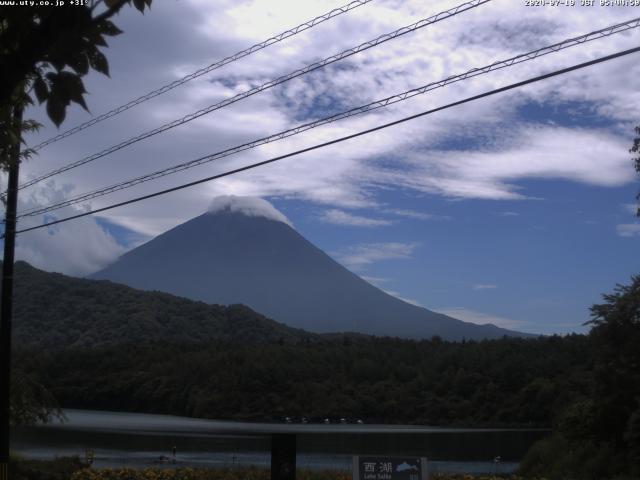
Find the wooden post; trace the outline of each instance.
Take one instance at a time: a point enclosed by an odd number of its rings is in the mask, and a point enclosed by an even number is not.
[[[11,357],[12,309],[14,259],[18,181],[20,157],[20,143],[11,147],[8,161],[8,183],[6,203],[4,240],[4,253],[2,271],[2,286],[0,312],[0,480],[8,480],[8,470],[10,443],[10,391]],[[22,106],[15,106],[11,119],[18,128],[19,133],[22,120]]]
[[[296,434],[272,434],[271,439],[271,480],[295,480],[296,476]]]

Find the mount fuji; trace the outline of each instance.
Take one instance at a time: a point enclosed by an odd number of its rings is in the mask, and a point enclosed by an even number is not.
[[[261,313],[287,325],[318,333],[337,332],[358,332],[372,335],[411,338],[429,338],[435,335],[448,340],[499,338],[503,336],[530,336],[501,328],[491,324],[481,325],[461,321],[403,301],[375,287],[341,265],[298,233],[283,214],[266,201],[258,198],[225,196],[216,198],[208,212],[181,224],[123,255],[111,265],[92,275],[93,279],[104,279],[145,290],[156,290],[213,304],[244,304]]]

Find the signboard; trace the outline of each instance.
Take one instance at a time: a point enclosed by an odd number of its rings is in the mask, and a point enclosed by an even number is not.
[[[353,480],[428,480],[426,458],[410,457],[385,457],[363,456],[355,456],[353,459]]]

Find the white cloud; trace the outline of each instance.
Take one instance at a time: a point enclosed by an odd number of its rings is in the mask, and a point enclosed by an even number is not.
[[[622,237],[629,237],[640,236],[640,223],[636,223],[632,224],[619,224],[616,226],[617,234]]]
[[[339,262],[350,268],[360,268],[383,260],[406,259],[410,259],[414,251],[418,247],[418,243],[388,242],[390,243],[374,243],[362,244],[350,247],[334,253]]]
[[[360,275],[362,279],[370,283],[380,289],[386,293],[399,299],[407,303],[420,307],[424,307],[419,301],[411,298],[404,297],[398,291],[382,288],[379,284],[387,283],[392,281],[391,279],[380,277],[375,277]]]
[[[385,213],[397,215],[403,217],[419,220],[448,220],[451,218],[447,216],[434,215],[426,213],[408,209],[384,208],[386,209],[381,210]]]
[[[520,216],[520,214],[516,212],[508,211],[505,211],[501,212],[497,212],[496,214],[500,216],[507,217],[513,217]]]
[[[363,227],[372,227],[387,226],[393,224],[389,220],[359,216],[337,209],[330,209],[323,213],[320,218],[323,222],[339,225]]]
[[[472,290],[482,290],[497,289],[498,287],[497,285],[493,284],[474,284],[472,288],[474,289]]]
[[[396,298],[412,305],[420,307],[424,307],[420,302],[414,299],[408,298],[401,296],[402,295],[397,292],[392,290],[386,290],[382,289],[384,292]]]
[[[155,235],[193,217],[212,196],[228,194],[301,200],[332,209],[381,207],[380,193],[390,187],[461,199],[523,200],[540,195],[535,191],[523,191],[519,182],[528,179],[559,179],[610,188],[630,183],[636,178],[628,156],[628,138],[640,94],[634,87],[640,71],[640,64],[630,57],[492,98],[449,110],[370,135],[217,181],[101,214],[103,218],[146,235]],[[81,193],[223,149],[295,126],[313,117],[346,109],[621,21],[628,17],[628,9],[595,8],[572,9],[571,15],[558,16],[554,9],[531,9],[510,0],[495,1],[369,50],[347,60],[247,99],[61,176],[63,183],[73,185],[66,196]],[[93,73],[86,77],[89,107],[95,115],[337,6],[331,1],[186,0],[179,2],[157,2],[144,17],[131,8],[123,11],[116,21],[126,33],[110,40],[109,56],[111,79]],[[236,93],[317,60],[458,4],[456,0],[420,1],[378,0],[198,79],[90,129],[48,147],[40,156],[22,165],[23,179],[42,174]],[[639,34],[634,30],[457,84],[369,114],[324,127],[220,161],[156,180],[91,202],[91,207],[100,207],[342,136],[545,72],[636,45]],[[582,116],[569,102],[580,102],[612,129],[527,124],[517,110],[531,101],[560,110],[573,120]],[[73,106],[63,128],[70,128],[92,116]],[[380,213],[424,220],[434,219],[423,213],[390,208]],[[26,114],[50,126],[42,107],[33,107]],[[31,144],[57,133],[52,127],[31,136]],[[454,147],[434,149],[434,144]]]
[[[360,275],[361,278],[371,284],[376,285],[380,283],[386,283],[391,281],[389,278]]]
[[[522,124],[504,135],[508,137],[514,134],[519,138],[514,145],[514,138],[503,138],[490,150],[448,151],[430,151],[414,155],[412,171],[397,179],[408,187],[459,198],[500,199],[526,199],[526,195],[520,191],[515,182],[527,178],[554,179],[565,179],[605,187],[621,186],[633,180],[633,171],[629,164],[627,142],[606,132],[590,129],[567,128]]]
[[[627,204],[623,204],[621,205],[624,210],[629,213],[635,216],[637,214],[639,207],[639,205],[631,203]]]
[[[530,323],[531,322],[511,319],[491,314],[483,313],[463,307],[452,307],[448,308],[441,308],[434,311],[468,322],[481,325],[488,324],[492,324],[503,328],[514,329],[518,329]]]
[[[239,197],[232,195],[227,195],[214,198],[209,207],[208,212],[212,214],[223,212],[240,213],[246,216],[253,217],[262,217],[271,220],[287,224],[293,228],[293,225],[285,215],[274,207],[271,203],[263,199],[255,197]]]
[[[84,219],[76,222],[51,228],[47,230],[43,229],[21,234],[16,245],[16,259],[25,261],[38,268],[48,271],[53,271],[75,276],[84,276],[99,270],[112,262],[119,256],[124,253],[126,249],[118,244],[115,240],[93,221],[89,219]]]
[[[121,245],[92,217],[85,217],[77,220],[18,234],[16,241],[16,259],[23,260],[40,269],[58,272],[76,276],[83,276],[94,272],[106,266],[127,250]],[[63,198],[66,188],[60,188],[51,180],[45,188],[41,188],[28,195],[20,195],[18,208],[19,212],[47,203],[57,202]],[[82,210],[67,207],[46,218],[51,220],[78,213]],[[26,217],[19,221],[18,228],[22,229],[41,224],[40,219]]]

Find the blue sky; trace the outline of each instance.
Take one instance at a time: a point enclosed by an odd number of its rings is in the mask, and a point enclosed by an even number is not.
[[[333,225],[318,221],[319,212],[299,202],[274,202],[290,218],[302,234],[376,285],[432,309],[471,319],[483,319],[521,330],[545,333],[561,333],[586,331],[580,325],[589,319],[588,307],[600,300],[600,294],[610,292],[615,283],[627,283],[640,269],[637,253],[638,237],[622,237],[615,227],[622,222],[634,221],[631,214],[623,205],[637,192],[631,187],[612,190],[584,186],[564,181],[532,181],[521,183],[523,189],[534,191],[544,199],[527,201],[451,201],[428,195],[419,197],[400,191],[385,192],[387,201],[395,207],[420,212],[428,212],[439,218],[433,220],[401,219],[388,226],[372,227]],[[398,241],[410,246],[406,258],[391,258],[366,264],[349,264],[350,255],[357,254],[344,246],[375,244],[384,245]],[[371,218],[388,218],[375,209],[361,212]]]
[[[20,237],[17,255],[41,268],[82,276],[105,266],[130,248],[205,211],[214,196],[231,194],[264,197],[290,219],[301,234],[368,281],[403,299],[470,321],[541,333],[583,332],[589,305],[640,270],[637,254],[640,226],[633,214],[639,183],[629,155],[640,95],[636,87],[640,66],[635,57],[628,57],[438,114],[241,175]],[[575,7],[563,9],[527,7],[511,0],[496,0],[265,92],[22,192],[21,209],[43,205],[277,132],[323,116],[360,105],[638,16],[636,8]],[[128,10],[116,20],[126,33],[110,41],[111,79],[92,74],[87,78],[88,104],[95,115],[342,4],[334,0],[280,1],[183,0],[156,4],[144,17]],[[22,179],[31,178],[330,55],[462,3],[449,0],[375,0],[365,6],[201,78],[86,131],[50,146],[23,166]],[[550,71],[638,45],[636,29],[453,85],[370,114],[327,126],[223,160],[57,212],[61,216],[109,204],[332,139]],[[27,112],[46,126],[30,140],[32,145],[57,133],[40,108]],[[72,107],[65,129],[90,119],[92,115]]]

